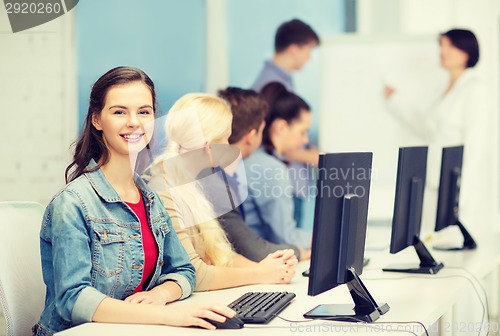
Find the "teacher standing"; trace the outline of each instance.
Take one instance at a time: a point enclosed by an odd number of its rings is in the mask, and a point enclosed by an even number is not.
[[[429,147],[427,182],[426,192],[428,199],[424,207],[424,220],[422,224],[423,231],[431,231],[434,227],[442,147],[461,145],[465,145],[462,172],[462,180],[460,200],[460,214],[464,222],[473,227],[480,223],[479,217],[484,209],[485,202],[484,198],[487,178],[485,174],[487,165],[486,158],[488,142],[487,134],[488,122],[487,89],[477,75],[474,69],[479,60],[479,45],[475,35],[471,31],[463,29],[453,29],[439,35],[440,55],[441,66],[448,72],[448,80],[447,84],[429,95],[422,95],[422,97],[433,96],[432,101],[424,102],[425,108],[418,108],[405,101],[403,97],[393,87],[385,86],[384,93],[389,111]]]

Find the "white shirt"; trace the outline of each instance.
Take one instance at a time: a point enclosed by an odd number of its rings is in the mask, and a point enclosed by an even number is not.
[[[445,93],[447,83],[429,83],[438,87],[430,92],[423,93],[419,96],[425,100],[413,104],[405,101],[396,91],[388,102],[389,110],[404,124],[413,131],[424,144],[429,146],[427,169],[427,179],[423,212],[422,233],[428,233],[433,230],[435,222],[437,205],[437,192],[439,185],[442,147],[464,145],[460,201],[460,219],[468,229],[479,226],[485,222],[484,218],[491,201],[491,175],[489,168],[493,165],[488,162],[488,151],[493,148],[489,137],[488,126],[489,114],[487,90],[484,84],[472,69],[467,69],[459,78],[451,90]]]

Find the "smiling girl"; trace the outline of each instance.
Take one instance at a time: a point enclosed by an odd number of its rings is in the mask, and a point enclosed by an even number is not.
[[[171,221],[160,198],[135,174],[134,169],[139,152],[144,149],[152,138],[156,100],[153,82],[142,70],[128,67],[118,67],[109,71],[97,80],[92,89],[87,117],[81,137],[77,142],[73,161],[66,170],[67,185],[52,200],[45,211],[40,236],[43,277],[46,285],[45,307],[38,324],[33,327],[34,335],[48,335],[85,322],[160,324],[179,326],[197,326],[214,329],[203,317],[221,322],[235,313],[226,307],[170,307],[167,303],[186,298],[192,293],[195,283],[195,272],[171,225]]]

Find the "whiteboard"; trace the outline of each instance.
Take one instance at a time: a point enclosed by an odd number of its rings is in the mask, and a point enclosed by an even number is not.
[[[374,153],[369,213],[369,219],[392,218],[394,200],[398,150],[400,146],[424,145],[388,112],[383,95],[384,84],[391,86],[410,99],[419,99],[419,94],[427,91],[421,86],[436,81],[446,81],[446,73],[440,68],[438,40],[436,36],[388,37],[372,37],[356,35],[345,35],[339,37],[323,39],[320,51],[321,65],[321,95],[319,117],[319,147],[322,152],[337,152],[370,151]]]

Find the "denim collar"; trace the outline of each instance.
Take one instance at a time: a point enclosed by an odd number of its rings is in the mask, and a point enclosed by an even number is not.
[[[91,172],[83,173],[87,178],[95,191],[97,192],[99,196],[107,202],[111,203],[116,202],[123,202],[123,201],[109,182],[100,168]],[[155,198],[155,193],[149,188],[138,174],[134,173],[134,177],[135,183],[138,188],[144,196],[150,200]],[[92,169],[98,165],[92,158],[86,168],[86,170]]]

